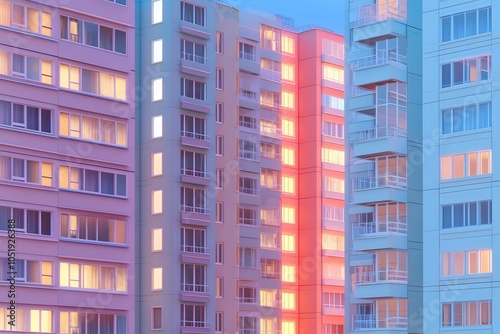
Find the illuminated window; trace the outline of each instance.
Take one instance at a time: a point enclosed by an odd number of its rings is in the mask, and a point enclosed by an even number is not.
[[[162,132],[163,127],[162,122],[162,116],[154,116],[152,119],[152,137],[153,139],[162,137],[163,131]]]
[[[152,192],[152,214],[158,214],[162,213],[162,190],[157,190]]]
[[[491,164],[492,159],[490,150],[486,151],[472,152],[441,157],[441,178],[442,180],[467,177],[471,176],[491,174],[492,165]]]
[[[153,0],[152,3],[152,23],[153,25],[159,23],[161,23],[163,20],[163,1],[161,0]]]
[[[278,290],[274,289],[267,289],[261,288],[260,291],[260,306],[275,307],[278,305]]]
[[[152,156],[152,176],[155,176],[162,175],[162,153],[153,153]]]
[[[187,22],[192,23],[196,25],[205,26],[205,8],[188,2],[181,1],[180,11],[181,20]]]
[[[296,267],[292,265],[282,265],[282,281],[285,282],[296,282]]]
[[[261,24],[260,32],[261,36],[260,41],[261,39],[261,46],[262,48],[276,52],[279,52],[280,35],[280,31],[277,29],[268,26],[262,25]]]
[[[294,126],[294,121],[285,119],[282,119],[282,134],[285,136],[291,137],[295,137]]]
[[[103,242],[121,244],[126,244],[127,240],[126,235],[126,222],[123,220],[91,216],[68,214],[61,213],[61,238],[70,238],[74,240],[87,240],[97,242]]]
[[[158,63],[163,61],[163,40],[161,39],[157,40],[154,40],[152,43],[152,63]]]
[[[282,234],[282,250],[286,252],[295,252],[295,237],[294,235],[286,234]]]
[[[89,313],[81,312],[60,312],[59,317],[60,320],[59,325],[59,331],[55,332],[62,334],[89,333],[89,329],[94,333],[127,333],[127,317],[123,315],[110,314],[108,310],[106,314],[96,313],[96,310],[89,310]],[[80,331],[81,328],[87,328],[87,331]],[[116,332],[112,329],[116,329]]]
[[[106,290],[108,291],[127,292],[127,275],[126,268],[113,267],[109,266],[102,266],[78,264],[72,263],[60,262],[59,277],[60,286],[65,287],[79,289]]]
[[[345,181],[342,179],[329,176],[323,176],[323,188],[324,190],[329,192],[344,193],[344,187]]]
[[[340,251],[344,252],[344,236],[342,235],[327,233],[323,233],[322,236],[322,249],[327,250]]]
[[[295,208],[293,207],[289,207],[283,206],[282,209],[282,216],[281,218],[283,223],[295,224]]]
[[[284,148],[283,146],[282,151],[282,163],[285,165],[291,165],[291,166],[295,165],[295,152],[293,149],[289,148]]]
[[[324,162],[342,166],[344,166],[345,162],[344,161],[345,159],[344,152],[342,151],[332,149],[323,147],[322,150],[322,162]]]
[[[334,66],[323,65],[323,79],[328,81],[332,81],[337,83],[344,84],[344,70],[339,68],[333,67]]]
[[[158,268],[152,268],[152,289],[153,291],[162,290],[163,283],[162,278],[162,268],[160,267]]]
[[[159,101],[163,99],[163,80],[162,78],[152,79],[152,101],[154,102]]]
[[[281,49],[282,53],[286,53],[292,55],[294,54],[294,43],[295,41],[293,37],[282,35],[281,38]]]
[[[281,76],[283,81],[295,82],[295,76],[294,74],[295,70],[294,66],[290,64],[282,63]]]
[[[293,292],[287,292],[283,291],[282,294],[282,309],[287,310],[295,310],[296,308],[296,294]]]
[[[292,177],[283,176],[282,179],[282,190],[284,193],[288,193],[292,194],[295,193],[295,179]]]
[[[444,327],[481,326],[491,326],[492,322],[492,300],[475,300],[473,301],[446,303],[442,303],[442,326]]]
[[[153,252],[157,252],[162,251],[163,245],[163,232],[162,228],[155,228],[157,229],[152,229],[152,250]]]
[[[296,334],[296,323],[293,321],[282,321],[282,334]]]
[[[287,92],[283,91],[282,94],[282,107],[288,108],[290,109],[294,109],[295,104],[294,95],[292,92]]]
[[[465,275],[471,275],[488,273],[492,272],[492,249],[482,249],[480,250],[472,250],[452,252],[447,252],[442,254],[442,276]]]

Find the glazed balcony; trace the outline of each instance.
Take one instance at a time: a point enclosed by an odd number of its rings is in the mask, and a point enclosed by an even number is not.
[[[387,297],[392,297],[407,298],[407,292],[408,272],[403,270],[398,270],[394,268],[379,268],[377,271],[367,272],[360,274],[355,282],[356,286],[355,293],[355,298],[363,299],[367,299]]]
[[[208,149],[210,148],[210,140],[208,136],[202,133],[193,132],[187,131],[181,131],[181,144],[183,145],[195,147],[199,148]]]
[[[241,71],[253,74],[259,75],[260,73],[260,62],[259,62],[257,54],[253,53],[246,52],[240,51],[239,53],[240,65],[240,69]]]
[[[262,68],[261,71],[261,78],[264,79],[277,82],[281,82],[281,74],[279,71],[275,71],[268,69]]]
[[[186,168],[182,168],[184,169],[181,169],[181,182],[183,182],[195,184],[205,186],[209,185],[210,181],[206,172],[206,171],[195,170]]]
[[[350,139],[353,144],[353,156],[361,158],[366,158],[379,155],[385,155],[393,153],[404,155],[407,155],[407,129],[391,126],[384,127],[379,127],[355,132],[350,134]]]
[[[408,318],[403,316],[388,316],[383,318],[379,318],[374,314],[357,314],[353,315],[352,322],[352,329],[357,332],[362,332],[371,333],[375,330],[377,330],[377,333],[382,334],[388,333],[397,334],[407,333],[408,322]]]
[[[353,180],[353,184],[354,194],[353,203],[360,204],[366,204],[389,201],[400,202],[407,202],[407,178],[402,176],[394,175],[381,175],[383,176],[371,177],[364,177]]]
[[[405,82],[407,81],[407,57],[396,52],[387,50],[380,50],[373,54],[357,58],[350,63],[353,71],[353,85],[368,88],[372,88],[376,85],[394,81]]]
[[[351,23],[351,27],[353,30],[353,42],[361,42],[372,43],[377,40],[398,36],[398,35],[402,36],[406,35],[406,22],[407,18],[406,3],[402,4],[403,0],[398,3],[381,4],[379,3],[356,7],[354,15],[355,19]]]
[[[210,214],[207,208],[195,206],[185,205],[181,205],[181,215],[182,223],[185,224],[201,226],[205,227],[210,224],[211,218]]]
[[[353,248],[354,251],[366,251],[378,249],[407,249],[407,222],[399,222],[383,221],[381,222],[357,222],[352,224]]]
[[[208,60],[205,56],[201,56],[194,54],[185,52],[181,52],[181,68],[182,72],[188,74],[202,77],[206,78],[210,76],[208,64]]]
[[[240,89],[240,107],[248,109],[255,110],[259,109],[259,101],[257,92],[252,90],[246,89]]]

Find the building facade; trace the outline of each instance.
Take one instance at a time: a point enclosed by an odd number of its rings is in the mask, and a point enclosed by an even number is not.
[[[330,334],[343,332],[343,180],[344,164],[343,139],[343,37],[318,29],[301,30],[294,27],[290,19],[256,11],[242,11],[222,3],[203,0],[174,2],[157,0],[140,2],[137,25],[141,49],[137,64],[139,97],[137,159],[142,163],[137,178],[137,242],[142,246],[138,249],[137,314],[136,332],[195,333],[295,333],[322,332]]]
[[[134,202],[135,135],[134,92],[135,12],[134,3],[129,0],[73,2],[5,1],[0,2],[0,245],[0,295],[0,332],[68,333],[83,332],[108,333],[132,333],[135,327],[134,306],[135,291],[134,280],[135,232]],[[16,278],[15,283],[10,280],[12,270]],[[11,218],[16,222],[11,225],[7,223]],[[15,303],[15,311],[8,307]],[[16,246],[7,248],[8,243]]]
[[[348,127],[346,181],[346,238],[351,243],[345,256],[349,274],[346,278],[346,332],[423,333],[422,315],[426,310],[423,306],[423,268],[422,247],[423,243],[422,188],[423,167],[422,147],[423,143],[422,130],[422,114],[422,5],[420,1],[358,1],[350,1],[346,14],[348,55],[349,73],[346,77],[349,87],[346,91],[346,106],[349,116]]]

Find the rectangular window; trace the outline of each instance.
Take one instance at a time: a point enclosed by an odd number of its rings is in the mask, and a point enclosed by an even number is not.
[[[344,125],[332,122],[324,121],[322,121],[322,135],[338,138],[340,139],[344,139]]]
[[[6,51],[0,51],[0,61],[2,62],[2,66],[0,66],[0,74],[36,81],[51,85],[53,84],[52,77],[53,79],[52,70],[52,62],[47,60],[40,59],[17,54],[12,54]]]
[[[126,326],[127,324],[127,318],[125,315],[107,314],[103,314],[92,312],[93,313],[71,312],[59,312],[59,331],[55,332],[62,334],[67,334],[82,333],[81,328],[87,328],[86,333],[106,333],[110,334],[117,333],[125,333],[127,330]],[[154,308],[152,308],[152,327],[154,324]],[[51,330],[46,332],[52,332]],[[117,0],[117,2],[121,0]]]
[[[160,101],[163,99],[163,80],[162,78],[152,79],[152,100],[153,102]]]
[[[282,250],[285,252],[295,252],[295,236],[290,234],[282,234]]]
[[[239,265],[240,267],[253,268],[258,268],[258,250],[254,248],[239,247]]]
[[[282,91],[281,99],[281,103],[282,107],[290,109],[294,109],[295,107],[295,100],[294,93],[290,92]]]
[[[53,311],[34,309],[23,309],[16,307],[16,320],[12,326],[9,322],[9,310],[5,308],[0,309],[0,329],[4,332],[22,332],[26,333],[30,332],[37,333],[54,333],[53,320]],[[62,331],[57,333],[63,333]]]
[[[34,284],[47,285],[53,285],[53,263],[48,261],[37,261],[16,259],[14,264],[16,273],[16,281]],[[9,262],[7,258],[0,258],[0,281],[7,281],[10,279],[12,270]]]
[[[75,114],[71,114],[64,112],[60,112],[59,117],[59,135],[91,141],[120,146],[127,147],[127,124],[104,119],[83,116]]]
[[[203,118],[195,117],[182,114],[181,117],[181,136],[184,137],[192,138],[206,141],[209,139],[206,135],[206,120]]]
[[[462,107],[458,107],[442,110],[441,116],[442,128],[441,134],[461,133],[460,132],[472,131],[491,127],[491,102],[484,103],[473,105],[469,105]]]
[[[491,150],[486,151],[472,152],[441,157],[441,180],[453,179],[474,176],[491,174],[492,166]]]
[[[163,162],[162,154],[161,152],[159,153],[153,153],[152,156],[151,160],[152,170],[152,175],[153,177],[156,176],[162,175],[163,166],[162,168]]]
[[[223,312],[216,312],[215,315],[215,333],[223,333]]]
[[[344,70],[342,69],[327,65],[323,65],[323,79],[329,81],[335,82],[340,84],[344,84]]]
[[[322,106],[325,107],[339,110],[344,111],[344,100],[343,98],[339,98],[331,95],[326,94],[322,94]]]
[[[121,244],[126,244],[127,240],[126,233],[126,223],[124,220],[112,219],[100,217],[94,217],[81,215],[67,214],[63,213],[61,216],[61,237],[66,238]]]
[[[152,325],[151,329],[155,330],[159,330],[163,329],[163,322],[162,307],[153,307],[152,310]]]
[[[344,187],[345,181],[342,179],[329,176],[323,176],[323,190],[330,192],[340,193],[343,194],[345,190],[344,191]]]
[[[291,137],[295,137],[295,132],[294,121],[285,119],[282,119],[282,133],[284,136]]]
[[[163,229],[161,228],[155,228],[150,231],[152,231],[151,238],[152,252],[158,252],[163,250]]]
[[[282,66],[281,73],[281,77],[283,81],[294,82],[295,82],[295,70],[294,66],[290,64],[282,63],[281,66]]]
[[[487,201],[472,202],[448,205],[442,206],[442,228],[444,229],[461,227],[466,226],[470,226],[487,225],[492,223],[492,200]]]
[[[152,25],[160,23],[163,21],[163,0],[152,0]]]
[[[292,282],[290,283],[296,282],[296,267],[292,265],[282,265],[282,282]]]
[[[163,202],[162,197],[162,190],[157,190],[152,192],[152,214],[161,214],[162,212],[162,206]]]
[[[65,16],[60,16],[60,38],[63,39],[115,52],[122,54],[126,54],[126,31],[115,29],[90,22]]]
[[[259,156],[257,149],[257,143],[245,140],[240,140],[238,141],[239,151],[239,158],[240,158],[257,161]]]
[[[223,69],[219,68],[216,68],[216,89],[223,90],[224,88],[223,81],[224,83],[224,73]]]
[[[295,150],[291,148],[287,148],[283,147],[282,150],[282,163],[285,165],[294,166],[295,164]]]
[[[287,310],[295,310],[296,308],[296,296],[295,292],[287,292],[283,291],[282,294],[282,309]]]
[[[9,101],[0,100],[0,125],[1,125],[18,129],[22,129],[35,132],[39,132],[51,134],[52,132],[52,110],[46,109],[9,102]]]
[[[53,187],[53,165],[50,163],[27,160],[5,156],[0,156],[0,179],[20,182],[37,184],[42,186]]]
[[[34,33],[48,36],[52,36],[52,17],[50,12],[41,11],[34,8],[24,6],[14,2],[4,1],[0,1],[0,12],[2,12],[2,17],[0,17],[0,25],[7,26],[15,29],[24,30]]]
[[[491,326],[492,322],[492,300],[480,300],[478,301],[468,301],[464,302],[442,303],[442,327],[456,327],[479,326]]]
[[[281,82],[281,76],[282,66],[280,62],[265,58],[261,58],[260,65],[261,63],[261,78],[272,81],[277,82]]]
[[[224,262],[224,252],[223,243],[216,243],[215,261],[216,264],[223,264]]]
[[[281,106],[280,95],[279,93],[269,91],[261,90],[260,97],[260,102],[261,106],[272,109],[273,110],[279,110]]]
[[[490,33],[492,28],[491,6],[490,7],[464,12],[457,13],[452,15],[441,17],[441,42],[446,42],[486,33]]]
[[[215,118],[216,123],[220,123],[220,124],[224,123],[224,104],[222,103],[217,102],[216,105],[216,109]]]
[[[277,170],[261,168],[260,175],[260,182],[261,188],[266,188],[275,190],[279,191],[280,189],[280,185],[281,177],[280,179],[281,172]]]
[[[282,179],[282,191],[285,193],[294,194],[295,192],[295,180],[293,177],[283,176]]]
[[[15,229],[17,233],[23,233],[52,236],[52,226],[51,219],[52,215],[51,212],[24,209],[6,206],[0,206],[0,230],[4,231],[8,231],[8,219],[14,218],[16,224]]]
[[[206,53],[206,45],[187,40],[181,38],[181,59],[202,64],[207,64]]]
[[[182,149],[180,153],[181,157],[181,174],[184,175],[199,177],[205,178],[207,177],[206,170],[206,154],[202,153],[199,153],[183,150]]]
[[[181,326],[186,327],[204,328],[208,328],[209,324],[206,320],[207,316],[206,313],[206,306],[201,304],[181,304]]]
[[[293,37],[282,34],[281,37],[281,52],[286,54],[293,55],[294,55],[295,51],[294,47],[295,43],[295,39]]]
[[[223,296],[223,277],[216,277],[216,286],[215,297],[218,298],[222,298]]]
[[[205,26],[205,8],[203,7],[182,1],[181,0],[181,4],[180,8],[181,14],[180,16],[182,21],[188,22],[197,25],[201,26]]]
[[[152,121],[152,137],[153,139],[157,138],[161,138],[162,136],[163,131],[162,130],[163,126],[162,121],[162,116],[153,116]]]
[[[153,64],[162,62],[163,60],[163,40],[161,39],[157,40],[152,41],[152,62]]]
[[[242,59],[254,62],[257,62],[256,47],[253,45],[241,42],[239,44],[239,59]]]
[[[206,246],[207,241],[206,240],[206,230],[202,229],[188,228],[181,228],[181,233],[180,237],[181,243],[181,251],[184,252],[193,253],[206,254],[208,250]]]
[[[219,32],[216,32],[216,53],[223,54],[224,48],[224,37],[223,33]]]
[[[224,170],[222,169],[216,169],[216,182],[215,187],[218,189],[223,189],[224,187]]]
[[[279,295],[278,290],[274,289],[269,289],[261,288],[260,291],[260,306],[273,307],[278,307],[279,303]]]
[[[206,269],[207,269],[205,265],[193,264],[181,263],[181,291],[194,292],[208,292],[207,280]]]
[[[472,275],[476,274],[491,273],[492,271],[492,253],[491,249],[483,249],[479,250],[473,250],[442,253],[442,276]]]
[[[254,226],[257,225],[258,214],[256,209],[244,208],[239,208],[238,211],[238,220],[239,224],[246,225]]]
[[[322,162],[333,164],[337,165],[344,166],[345,162],[345,155],[343,151],[336,150],[328,148],[322,147]]]
[[[252,195],[257,195],[258,193],[257,180],[253,178],[249,177],[244,177],[240,176],[239,179],[239,192],[242,193]]]
[[[441,77],[442,75],[441,87],[445,88],[458,85],[475,82],[489,80],[491,79],[491,55],[485,55],[479,57],[454,61],[454,62],[441,65]]]
[[[279,260],[267,259],[260,259],[261,278],[268,279],[273,279],[277,280],[281,279],[281,264]]]
[[[157,291],[162,290],[163,284],[163,272],[161,267],[156,267],[158,268],[152,268],[152,291]]]
[[[322,42],[322,53],[328,55],[341,59],[344,59],[344,44],[333,41],[334,40],[323,39]]]
[[[79,289],[88,289],[121,292],[127,292],[127,268],[78,264],[64,262],[60,262],[59,274],[60,276],[60,286],[65,287]]]
[[[206,98],[206,85],[205,83],[189,79],[184,78],[180,78],[181,90],[181,96],[189,98],[191,98],[204,101]]]
[[[261,25],[260,30],[260,35],[261,46],[262,48],[276,52],[280,52],[280,43],[281,37],[280,32],[279,30],[269,26],[263,25]]]
[[[67,166],[59,165],[59,189],[69,189],[78,191],[96,193],[120,197],[126,197],[126,175],[110,173]]]
[[[240,304],[241,303],[249,304],[253,304],[257,303],[257,289],[252,287],[248,287],[240,286],[239,288],[238,295]]]
[[[294,224],[296,219],[295,216],[295,209],[296,208],[292,207],[283,206],[281,212],[282,210],[282,214],[281,219],[283,223]]]
[[[185,212],[208,213],[206,207],[206,191],[203,189],[191,188],[185,187],[181,187],[181,211]]]
[[[224,137],[222,136],[216,136],[216,150],[215,154],[218,156],[223,156],[224,154]]]

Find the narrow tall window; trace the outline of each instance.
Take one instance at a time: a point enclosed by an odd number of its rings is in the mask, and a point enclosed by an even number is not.
[[[159,23],[161,23],[163,20],[163,1],[161,0],[153,0],[152,3],[152,23],[153,25]]]

